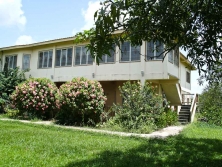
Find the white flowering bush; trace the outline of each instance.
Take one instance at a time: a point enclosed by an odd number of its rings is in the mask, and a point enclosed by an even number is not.
[[[35,117],[49,119],[47,118],[52,118],[59,107],[59,102],[56,98],[56,94],[58,90],[58,89],[53,82],[52,83],[49,79],[43,78],[32,78],[22,83],[17,86],[15,91],[13,92],[11,96],[12,102],[18,110],[22,113],[26,113]]]
[[[61,104],[60,110],[58,113],[56,118],[60,124],[68,124],[83,125],[85,124],[90,125],[94,125],[98,122],[100,121],[100,115],[104,108],[105,103],[107,99],[104,95],[104,92],[100,83],[97,81],[88,80],[84,78],[75,78],[71,81],[67,82],[60,87],[59,89],[59,93],[57,96]]]

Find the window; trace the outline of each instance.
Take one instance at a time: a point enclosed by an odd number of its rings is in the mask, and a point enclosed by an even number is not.
[[[190,72],[187,71],[186,74],[186,82],[189,83],[190,83]]]
[[[149,41],[151,42],[147,42],[147,60],[162,60],[163,58],[164,46],[162,42],[158,41],[154,42],[155,41]]]
[[[175,47],[174,54],[174,64],[179,67],[179,47],[177,47],[176,49]]]
[[[140,46],[131,46],[131,43],[129,42],[124,42],[121,46],[121,60],[122,62],[127,61],[140,61]]]
[[[38,64],[38,68],[51,68],[52,66],[52,59],[53,51],[51,50],[47,51],[40,51],[39,54]]]
[[[176,49],[172,50],[168,53],[168,61],[172,63],[173,64],[174,64],[179,67],[179,48],[177,47]]]
[[[28,69],[30,69],[30,59],[31,55],[29,54],[24,54],[23,57],[22,68],[23,70]]]
[[[8,55],[10,56],[6,56],[5,60],[6,64],[7,62],[8,68],[16,68],[17,66],[17,55]]]
[[[108,55],[107,54],[102,56],[101,64],[102,63],[114,63],[115,59],[115,45],[113,45],[113,49],[110,50],[110,56]]]
[[[168,51],[168,61],[172,63],[173,63],[174,57],[174,51],[172,49],[169,53]]]
[[[56,51],[55,66],[59,67],[64,66],[71,66],[72,64],[72,56],[73,48],[68,48],[64,49],[57,49]]]
[[[90,52],[88,52],[86,47],[84,46],[77,46],[79,47],[75,47],[75,63],[73,64],[78,65],[84,65],[93,64],[94,59],[92,57],[90,54]]]

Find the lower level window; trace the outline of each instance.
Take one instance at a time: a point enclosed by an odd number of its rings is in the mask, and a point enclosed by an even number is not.
[[[6,56],[5,61],[7,64],[8,68],[13,68],[13,69],[17,67],[17,55],[8,55],[10,56]]]
[[[91,55],[89,51],[86,50],[88,49],[84,46],[77,46],[79,47],[75,47],[75,63],[73,64],[78,65],[84,65],[93,64],[93,60],[94,60]]]

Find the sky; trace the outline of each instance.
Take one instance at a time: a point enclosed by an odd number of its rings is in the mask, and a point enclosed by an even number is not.
[[[67,37],[75,35],[78,32],[91,28],[93,25],[93,19],[94,13],[100,6],[100,0],[0,0],[0,47],[12,46],[15,45],[26,44]],[[192,93],[201,93],[204,86],[199,86],[197,80],[198,76],[198,72],[196,71],[191,73]]]

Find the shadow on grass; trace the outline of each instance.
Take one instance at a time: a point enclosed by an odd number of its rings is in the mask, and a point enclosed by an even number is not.
[[[170,167],[177,166],[181,167],[182,166],[186,167],[191,166],[200,167],[204,167],[208,166],[213,167],[218,167],[222,166],[222,141],[215,139],[200,139],[184,138],[181,134],[180,136],[172,137],[163,140],[161,139],[152,139],[148,140],[146,144],[144,144],[137,148],[129,150],[125,152],[117,151],[106,151],[96,155],[96,158],[89,160],[82,161],[78,162],[71,162],[64,167],[71,167],[75,166],[82,167],[94,167],[92,166],[101,167],[112,167],[110,166],[126,167],[163,166],[168,166]]]

